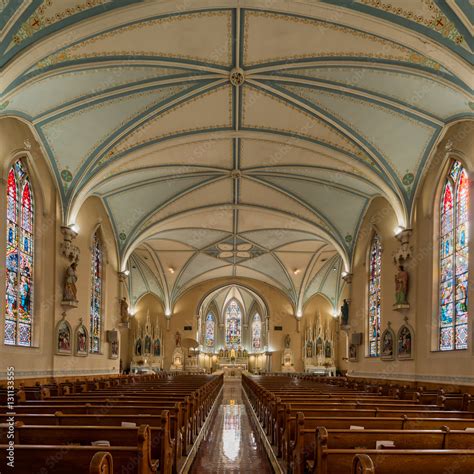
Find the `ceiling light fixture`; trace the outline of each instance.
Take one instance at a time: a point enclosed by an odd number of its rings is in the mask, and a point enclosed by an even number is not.
[[[173,267],[169,267],[168,269],[171,274],[174,274],[175,273],[175,269]]]
[[[130,272],[128,269],[123,272],[123,273],[125,276],[129,276]]]
[[[73,224],[69,226],[71,230],[77,234],[78,234],[80,229],[78,225],[77,224]]]
[[[294,275],[296,275],[300,273],[301,271],[301,270],[297,268],[298,269],[294,269],[293,271]]]
[[[401,226],[397,226],[394,231],[395,235],[396,236],[402,232],[404,230],[406,230]]]

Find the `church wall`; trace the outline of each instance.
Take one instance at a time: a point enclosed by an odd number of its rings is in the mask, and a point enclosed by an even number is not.
[[[0,188],[1,195],[6,196],[7,175],[10,167],[17,159],[22,158],[28,169],[34,193],[35,205],[35,253],[34,311],[32,347],[20,347],[3,345],[4,325],[4,309],[0,321],[0,359],[2,363],[0,370],[0,379],[6,379],[6,367],[14,366],[16,381],[26,377],[51,376],[53,366],[53,353],[54,315],[56,293],[55,280],[50,276],[54,271],[57,255],[56,249],[58,245],[54,230],[60,218],[60,206],[55,184],[42,151],[27,125],[13,118],[0,119],[0,158],[2,177]],[[5,240],[6,230],[5,218],[6,214],[6,200],[0,198],[0,255],[6,255],[6,244]],[[5,285],[2,280],[0,291],[1,304],[3,309],[5,298]],[[0,267],[5,268],[5,263],[3,259]]]
[[[45,380],[50,377],[94,375],[118,373],[119,359],[109,359],[109,345],[106,341],[106,331],[118,327],[119,318],[118,285],[118,265],[114,234],[104,207],[98,198],[90,198],[83,204],[76,221],[81,231],[73,243],[80,248],[77,289],[79,303],[77,308],[67,308],[67,320],[72,328],[72,337],[81,317],[89,331],[89,316],[91,281],[91,242],[93,231],[100,226],[106,251],[104,275],[103,323],[102,328],[102,354],[88,354],[85,358],[72,355],[56,355],[55,327],[65,309],[62,305],[64,271],[68,265],[67,259],[61,255],[60,248],[63,238],[60,228],[62,224],[61,205],[56,186],[43,152],[28,126],[16,119],[0,119],[0,161],[2,168],[2,179],[0,190],[5,196],[7,174],[10,166],[16,159],[23,158],[29,172],[35,198],[35,241],[33,347],[16,347],[3,345],[4,317],[1,318],[1,331],[0,356],[2,363],[0,378],[6,378],[6,367],[14,366],[17,384],[23,379],[31,378]],[[6,236],[5,221],[2,217],[0,221],[0,235]],[[0,215],[6,216],[5,199],[0,201]],[[5,256],[5,239],[0,237],[0,253]],[[5,287],[3,283],[0,287],[0,297],[5,300]],[[74,354],[74,342],[71,349]]]
[[[412,221],[412,235],[410,241],[413,256],[406,266],[410,277],[408,299],[411,308],[406,312],[409,323],[415,330],[413,360],[403,360],[383,361],[380,357],[374,358],[367,357],[367,309],[368,253],[373,230],[377,229],[382,241],[382,272],[381,289],[382,293],[381,332],[385,330],[389,320],[396,335],[406,313],[391,310],[395,299],[395,278],[396,268],[393,262],[393,253],[400,245],[394,234],[398,223],[390,205],[384,198],[377,198],[371,203],[364,218],[354,252],[350,312],[349,340],[352,333],[363,332],[363,344],[359,347],[358,362],[352,362],[342,359],[348,356],[340,353],[339,366],[354,376],[434,383],[474,384],[474,343],[472,333],[473,308],[470,304],[470,340],[469,350],[444,352],[437,351],[438,291],[438,216],[439,194],[449,163],[445,148],[448,138],[453,141],[455,149],[461,151],[456,157],[462,160],[473,180],[473,125],[472,125],[460,124],[452,127],[440,143],[422,182]],[[470,248],[470,269],[474,268],[474,251]],[[472,223],[474,197],[471,185],[471,219]],[[346,340],[346,335],[342,330],[340,334],[341,348]],[[474,297],[474,291],[471,283],[469,294],[470,302]]]
[[[438,211],[442,186],[452,158],[460,160],[467,170],[471,184],[474,177],[474,122],[465,122],[452,126],[440,144],[427,171],[415,211],[414,226],[418,231],[414,242],[416,249],[414,265],[419,276],[414,290],[417,295],[417,344],[416,373],[418,379],[442,383],[465,384],[474,385],[474,345],[473,332],[474,310],[474,290],[473,286],[474,258],[472,223],[474,219],[474,188],[470,185],[470,230],[469,263],[470,272],[468,298],[468,308],[470,317],[468,350],[438,352],[438,334],[436,329],[438,320],[438,289],[439,233],[438,229],[439,223]],[[452,141],[453,153],[448,153],[446,147],[448,141]]]
[[[103,302],[102,311],[103,317],[101,339],[101,354],[90,354],[86,357],[54,355],[54,371],[56,375],[70,374],[87,375],[118,373],[120,359],[109,359],[110,343],[106,342],[106,331],[116,329],[120,338],[119,324],[120,320],[119,297],[118,263],[113,230],[102,202],[97,197],[91,197],[84,202],[77,216],[76,223],[79,227],[79,234],[73,242],[80,250],[79,264],[77,270],[77,296],[79,303],[77,308],[72,308],[67,311],[67,320],[72,325],[73,333],[79,322],[80,317],[88,330],[90,329],[91,267],[91,250],[93,233],[99,228],[104,248],[103,285]],[[57,276],[61,292],[64,272],[69,263],[67,259],[58,255]],[[60,320],[63,309],[59,301],[56,306],[55,317],[56,323]],[[62,242],[62,234],[58,228],[57,233],[58,241]]]

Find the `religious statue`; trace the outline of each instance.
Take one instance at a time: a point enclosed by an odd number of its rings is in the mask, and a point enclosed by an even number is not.
[[[288,349],[290,348],[291,340],[291,338],[289,334],[288,333],[285,337],[284,342],[285,348]]]
[[[177,347],[181,347],[181,335],[179,331],[177,331],[175,337],[176,348]]]
[[[396,305],[404,305],[408,304],[407,298],[409,277],[408,272],[404,270],[404,268],[401,264],[398,268],[398,272],[395,276],[396,298]]]
[[[234,348],[232,347],[230,351],[230,356],[231,360],[235,360],[236,356],[236,352]]]
[[[140,356],[142,355],[142,344],[141,339],[137,339],[136,343],[135,344],[135,355]]]
[[[156,340],[155,338],[153,349],[153,355],[157,357],[159,357],[161,354],[161,345],[160,340],[158,337]]]
[[[332,357],[332,346],[330,341],[326,341],[325,346],[325,357],[329,359]]]
[[[151,351],[152,341],[150,336],[146,335],[145,337],[144,348],[144,354],[151,354]]]
[[[349,305],[346,298],[343,300],[343,304],[341,307],[341,322],[343,326],[347,326],[349,322]]]
[[[126,297],[123,297],[120,301],[120,310],[121,322],[125,324],[128,323],[129,319],[128,303]]]
[[[237,353],[237,357],[240,358],[242,357],[242,350],[240,346],[239,345]]]
[[[222,347],[219,351],[219,356],[220,358],[224,357],[224,350]]]
[[[306,357],[308,358],[312,358],[313,354],[312,348],[312,344],[311,341],[308,341],[306,345]]]
[[[77,279],[77,262],[73,261],[66,271],[64,280],[63,295],[63,301],[68,302],[77,303],[77,289],[76,285]]]

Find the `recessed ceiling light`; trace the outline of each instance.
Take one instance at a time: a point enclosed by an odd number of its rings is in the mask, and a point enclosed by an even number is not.
[[[175,269],[173,267],[169,267],[168,269],[171,274],[174,274],[175,273]]]
[[[297,269],[299,268],[295,269],[294,268],[293,272],[295,275],[299,274],[301,271],[301,269]]]

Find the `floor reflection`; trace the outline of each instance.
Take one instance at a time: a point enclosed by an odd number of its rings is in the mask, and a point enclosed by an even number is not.
[[[241,405],[235,405],[235,400],[230,400],[230,405],[224,405],[224,418],[223,441],[223,451],[226,457],[231,461],[235,461],[238,457],[240,448],[241,428],[240,422],[241,412]]]
[[[194,463],[190,471],[192,473],[254,473],[269,474],[273,471],[263,448],[257,440],[242,400],[240,381],[226,381],[224,387],[223,400],[215,419],[207,439],[201,445]]]

